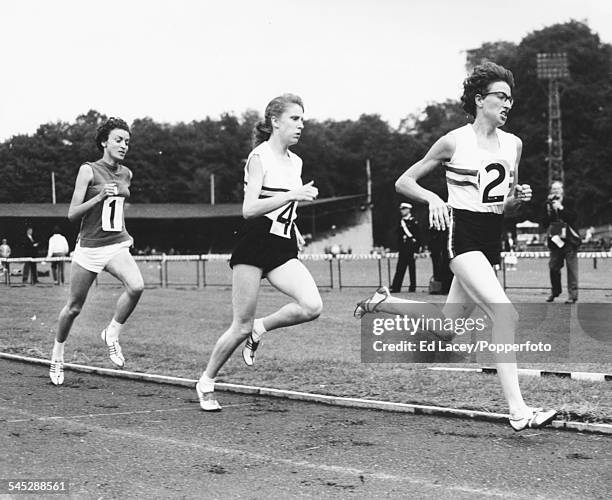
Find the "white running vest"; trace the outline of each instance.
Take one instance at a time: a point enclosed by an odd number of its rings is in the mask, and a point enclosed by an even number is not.
[[[517,144],[518,138],[512,134],[496,129],[500,147],[498,153],[492,153],[479,147],[473,125],[469,124],[449,132],[455,140],[455,151],[451,159],[445,165],[448,190],[448,203],[451,207],[476,212],[503,213],[504,203],[514,182],[514,176],[517,160]]]
[[[259,198],[269,198],[302,186],[301,174],[303,161],[299,157],[289,150],[290,166],[280,163],[270,147],[267,141],[254,148],[249,155],[244,170],[244,183],[245,191],[249,177],[248,168],[251,158],[255,155],[259,156],[263,169],[263,183]],[[272,222],[270,233],[286,238],[291,238],[292,233],[291,228],[297,216],[297,202],[293,201],[265,214]]]

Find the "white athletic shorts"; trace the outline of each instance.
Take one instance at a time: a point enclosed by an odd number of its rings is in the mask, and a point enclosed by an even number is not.
[[[77,243],[72,257],[72,261],[77,263],[82,267],[94,273],[99,273],[104,270],[109,261],[121,253],[125,252],[129,253],[129,249],[134,241],[130,239],[126,241],[100,247],[82,247]]]

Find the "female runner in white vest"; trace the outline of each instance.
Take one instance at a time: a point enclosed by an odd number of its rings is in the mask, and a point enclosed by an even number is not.
[[[67,303],[59,314],[59,322],[50,365],[50,379],[56,386],[63,383],[64,344],[75,319],[80,313],[91,285],[101,271],[105,270],[122,282],[125,288],[117,302],[112,320],[100,334],[107,347],[111,361],[121,369],[125,362],[118,339],[122,327],[136,306],[144,289],[144,282],[138,266],[129,251],[134,241],[126,230],[123,209],[125,200],[129,197],[132,174],[130,169],[121,164],[129,148],[130,130],[126,122],[118,118],[110,118],[98,128],[95,141],[98,148],[104,155],[98,161],[81,165],[77,177],[68,215],[71,221],[81,219],[81,227],[72,260],[69,295]]]
[[[358,317],[367,312],[379,311],[395,314],[405,314],[413,307],[414,313],[442,319],[468,318],[478,304],[493,321],[492,340],[494,344],[513,344],[518,323],[518,315],[498,280],[493,268],[500,260],[503,212],[516,210],[520,204],[531,199],[532,193],[530,185],[518,185],[518,168],[522,147],[521,139],[498,128],[505,124],[513,102],[514,79],[510,71],[492,62],[487,62],[474,68],[473,72],[464,82],[463,109],[474,117],[474,122],[450,132],[438,140],[421,160],[408,169],[396,182],[396,190],[407,198],[429,204],[429,224],[437,230],[449,230],[448,247],[451,268],[454,276],[446,303],[441,312],[435,305],[404,300],[391,296],[386,288],[379,289],[373,296],[358,304],[356,311]],[[523,400],[519,385],[515,354],[496,356],[497,371],[509,409],[511,427],[516,430],[541,427],[552,421],[557,411],[528,407]],[[445,166],[449,197],[448,204],[434,193],[420,186],[417,181],[440,166]],[[449,341],[448,332],[432,332]]]
[[[255,131],[255,146],[247,160],[244,177],[245,189],[243,208],[244,222],[230,262],[232,269],[232,296],[233,320],[229,328],[216,342],[206,368],[196,386],[201,408],[206,411],[219,411],[221,407],[215,398],[214,389],[215,377],[239,344],[245,343],[242,352],[244,363],[253,366],[255,351],[266,331],[314,320],[321,314],[322,302],[318,289],[309,271],[297,258],[298,244],[304,244],[295,224],[297,202],[314,200],[319,192],[312,182],[303,185],[301,179],[302,160],[288,149],[298,142],[304,126],[302,100],[293,94],[285,94],[272,100],[266,108],[264,121],[257,124]],[[292,301],[270,315],[255,320],[255,313],[260,283],[264,276],[278,290],[291,297]]]

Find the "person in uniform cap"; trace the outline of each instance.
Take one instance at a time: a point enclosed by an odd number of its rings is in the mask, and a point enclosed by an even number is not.
[[[400,292],[407,267],[409,272],[409,292],[415,292],[416,288],[416,269],[414,255],[418,250],[420,238],[417,220],[411,214],[412,204],[405,202],[400,204],[400,211],[401,217],[398,228],[398,248],[399,254],[395,274],[390,288],[392,292]]]

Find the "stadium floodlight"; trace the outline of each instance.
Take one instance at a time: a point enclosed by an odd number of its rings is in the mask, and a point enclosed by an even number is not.
[[[567,59],[567,55],[564,51],[559,53],[537,53],[537,75],[539,79],[545,79],[543,80],[569,78],[569,72]]]
[[[570,77],[568,65],[566,52],[555,52],[553,53],[537,53],[537,75],[539,79],[548,81],[548,116],[549,120],[547,141],[549,150],[547,159],[548,163],[548,177],[549,185],[555,180],[564,181],[562,138],[562,127],[559,88],[559,80]]]

